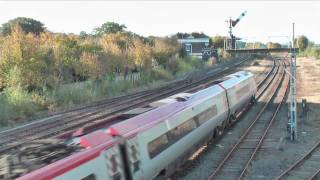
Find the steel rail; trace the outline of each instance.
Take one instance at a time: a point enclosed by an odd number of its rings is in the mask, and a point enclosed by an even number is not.
[[[50,121],[43,123],[32,124],[32,126],[23,127],[23,129],[19,129],[18,132],[11,131],[1,136],[0,134],[1,141],[0,139],[0,141],[2,144],[13,140],[16,139],[22,138],[32,134],[36,132],[33,131],[37,131],[37,132],[45,130],[51,127],[52,126],[64,124],[67,121],[72,121],[89,117],[97,114],[102,111],[101,110],[110,106],[120,106],[129,102],[136,99],[141,99],[139,98],[146,96],[151,95],[155,92],[147,92],[144,94],[136,95],[132,97],[129,96],[126,100],[119,100],[118,104],[116,104],[117,102],[116,100],[105,103],[103,106],[99,106],[93,109],[91,107],[90,110],[88,110],[75,113],[77,114],[71,113],[66,116],[63,116],[63,122],[62,120],[58,121],[53,121],[54,119]]]
[[[270,76],[268,77],[270,77],[272,72],[273,74],[271,78],[268,78],[264,81],[264,83],[260,85],[259,90],[258,90],[256,95],[256,99],[260,99],[261,97],[264,93],[269,87],[272,83],[275,77],[276,77],[280,67],[278,66],[276,66],[276,70],[275,71],[275,66],[274,64],[272,71],[270,71],[268,75]],[[263,88],[260,87],[262,86]]]
[[[319,169],[308,179],[311,180],[315,180],[318,176],[320,173],[320,169]]]
[[[200,79],[188,84],[186,84],[180,87],[176,87],[172,89],[165,91],[159,92],[161,93],[156,92],[148,98],[144,97],[143,98],[140,102],[137,102],[131,105],[126,106],[107,114],[105,119],[100,117],[96,119],[98,121],[92,121],[83,123],[78,121],[79,122],[75,124],[76,125],[71,127],[71,132],[65,132],[62,134],[70,134],[75,127],[87,128],[97,123],[104,123],[108,121],[111,121],[109,120],[115,116],[111,116],[113,115],[118,115],[116,114],[124,111],[139,106],[147,105],[146,104],[155,100],[167,97],[174,94],[188,90],[208,82],[209,81],[214,81],[217,75],[218,76],[222,76],[226,73],[232,69],[227,69],[226,71],[216,72],[213,76],[211,75],[207,75],[209,76]],[[65,128],[64,131],[69,129],[70,128]],[[244,62],[248,59],[245,60],[241,62]]]
[[[119,110],[119,109],[113,112],[111,112],[104,116],[100,116],[90,120],[82,121],[78,119],[78,122],[71,125],[69,125],[65,126],[65,121],[61,122],[62,126],[58,126],[61,128],[56,129],[52,129],[54,126],[53,127],[49,126],[50,128],[47,127],[45,133],[38,135],[39,134],[31,135],[33,136],[28,138],[24,141],[20,142],[15,142],[12,144],[6,144],[0,148],[0,153],[6,152],[6,151],[19,146],[25,143],[32,141],[32,140],[50,137],[50,135],[55,135],[60,132],[71,128],[75,128],[85,124],[89,122],[103,118],[104,118],[111,115],[121,111],[122,110],[134,107],[134,105],[131,105],[126,107]],[[231,66],[230,68],[225,69],[220,72],[216,72],[212,74],[210,74],[203,78],[194,82],[192,82],[186,85],[185,84],[181,87],[170,89],[169,92],[162,92],[162,94],[157,92],[155,92],[156,96],[149,99],[146,100],[148,100],[157,99],[155,98],[166,96],[164,95],[169,95],[170,93],[174,93],[180,90],[181,90],[192,87],[193,86],[198,85],[211,79],[214,77],[218,76],[231,70]],[[245,59],[241,61],[240,62],[233,65],[232,68],[234,68],[243,63],[247,61],[249,59]],[[138,102],[140,103],[136,103],[136,105],[140,105],[147,101]]]
[[[111,99],[107,99],[100,102],[87,105],[83,107],[79,107],[66,112],[58,113],[50,117],[44,118],[44,120],[35,121],[27,124],[10,129],[6,130],[0,132],[0,136],[3,140],[4,136],[8,135],[17,133],[18,130],[22,130],[22,131],[27,129],[40,127],[44,125],[44,123],[52,123],[52,121],[57,121],[57,117],[58,118],[61,118],[59,120],[72,117],[77,119],[84,118],[83,116],[75,117],[75,112],[76,110],[78,116],[79,115],[86,113],[91,110],[87,108],[91,108],[95,109],[99,108],[96,112],[91,112],[84,117],[86,117],[90,115],[93,115],[101,110],[101,108],[97,107],[101,105],[103,106],[102,108],[106,105],[115,105],[111,103],[113,103],[123,99],[127,99],[131,97],[139,96],[141,97],[146,95],[146,93],[154,93],[155,90],[161,91],[162,89],[166,90],[169,88],[173,88],[177,86],[189,83],[189,79],[185,80],[180,80],[171,84],[161,87],[159,87],[155,89],[146,90],[141,92],[141,91],[131,94],[127,96],[125,95],[117,97]],[[222,72],[226,71],[239,65],[243,63],[249,59],[244,59],[228,68],[221,71]],[[79,113],[78,110],[84,110],[82,109],[86,109],[86,111],[82,112]],[[70,115],[65,116],[64,113],[70,113]],[[213,75],[215,74],[210,74]]]
[[[214,76],[215,76],[214,79],[211,80],[211,75],[209,75],[209,76],[192,83],[191,85],[189,84],[182,87],[178,87],[177,89],[172,92],[166,93],[163,95],[164,94],[159,94],[157,97],[153,98],[148,101],[147,102],[158,99],[163,98],[176,93],[184,91],[184,92],[188,90],[189,91],[193,89],[199,89],[199,87],[200,85],[202,89],[206,84],[212,84],[215,80],[216,79],[215,77],[218,76],[225,76],[225,74],[229,72],[230,68],[225,69],[225,71],[217,72],[216,73]],[[114,116],[112,116],[105,119],[99,119],[96,121],[88,123],[81,127],[83,128],[87,128],[96,124],[102,124],[109,120],[109,119],[113,117]],[[57,135],[58,138],[62,136],[65,136],[65,134],[69,134],[72,132],[72,128],[71,131],[64,132],[62,135]],[[144,100],[143,102],[129,107],[128,109],[132,108],[137,105],[146,105]],[[233,68],[234,68],[246,61],[247,61],[247,59],[243,61],[234,65]],[[115,114],[121,112],[122,110],[118,111],[120,112],[113,113]]]
[[[317,150],[320,146],[320,141],[318,142],[306,153],[304,155],[288,168],[284,171],[277,177],[276,176],[276,180],[278,180],[282,179],[286,176],[296,168],[300,165],[304,163],[306,161],[311,157],[313,152]],[[310,179],[312,179],[312,178],[317,176],[319,174],[320,170],[320,169],[316,171],[315,174],[311,175]]]
[[[266,75],[262,77],[264,78],[255,79],[258,80],[257,85],[258,83],[257,88],[260,89],[261,89],[263,84],[269,79],[273,78],[273,76],[270,76],[275,74],[273,73],[276,68],[276,63],[275,58],[272,58],[272,67],[266,68],[263,73],[260,73],[260,77],[261,76],[264,74]],[[250,105],[248,105],[242,109],[237,116],[236,119],[240,119],[246,112],[250,110],[252,106]],[[227,130],[232,127],[240,121],[233,121],[226,127]],[[221,138],[221,136],[217,137],[216,136],[215,141],[222,139]],[[266,91],[264,91],[260,93],[264,93]],[[267,86],[269,86],[268,84]],[[264,88],[266,88],[265,86]],[[258,97],[257,99],[259,99]]]
[[[269,70],[266,76],[266,77],[270,76],[270,75],[273,71],[273,70],[275,67],[275,60],[273,57],[273,62],[272,69],[270,72]],[[257,87],[259,88],[264,84],[267,79],[268,78],[264,78],[263,80],[258,83]]]
[[[5,130],[1,131],[0,133],[0,137],[16,133],[16,131],[20,130],[24,130],[29,128],[43,125],[43,123],[46,123],[52,121],[57,119],[55,118],[61,118],[62,114],[64,119],[75,115],[71,114],[76,111],[87,110],[91,110],[90,108],[94,109],[99,107],[100,106],[110,105],[111,104],[118,101],[125,99],[132,98],[130,97],[142,96],[146,93],[149,93],[159,88],[164,89],[168,87],[157,87],[156,89],[152,89],[131,93],[127,95],[123,95],[116,97],[111,98],[92,103],[93,104],[83,105],[84,106],[74,108],[70,110],[65,110],[58,113],[53,113],[43,119],[35,121],[25,124]],[[83,113],[85,112],[81,112],[79,113]]]
[[[285,98],[288,91],[289,83],[287,83],[286,87],[285,92],[281,100],[281,103],[278,104],[276,109],[268,125],[259,141],[259,142],[256,147],[250,158],[247,162],[240,175],[238,179],[238,180],[243,179],[248,168],[251,163],[256,156],[258,152],[258,151],[261,147],[263,142],[264,142],[266,136],[269,131],[270,128],[275,120],[278,113],[280,109],[285,101],[286,98]],[[285,74],[283,77],[284,80],[285,76]],[[286,73],[284,72],[283,72],[284,74]]]
[[[231,156],[243,141],[248,134],[261,116],[270,103],[274,98],[276,93],[274,93],[267,103],[266,103],[253,121],[252,121],[247,129],[237,142],[228,153],[222,161],[215,170],[208,178],[208,179],[212,179],[217,176],[220,171],[222,168],[231,157]],[[273,87],[275,87],[275,92],[276,92],[280,89],[281,85],[281,81],[283,80],[284,74],[283,72],[282,75],[278,80],[279,80],[278,86],[276,83]],[[279,73],[275,73],[273,74],[277,74]],[[277,70],[276,72],[278,72]],[[272,79],[274,79],[273,77]],[[259,97],[261,97],[260,95]]]

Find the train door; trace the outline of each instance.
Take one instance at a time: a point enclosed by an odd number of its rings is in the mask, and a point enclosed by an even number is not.
[[[113,146],[113,147],[104,152],[103,153],[104,157],[106,161],[107,167],[107,172],[110,180],[125,180],[125,173],[123,167],[123,163],[121,155],[119,146]]]
[[[128,161],[130,172],[133,180],[138,180],[143,179],[143,175],[141,169],[141,162],[140,160],[141,156],[139,146],[138,139],[136,136],[135,138],[129,139],[126,140],[126,146]]]

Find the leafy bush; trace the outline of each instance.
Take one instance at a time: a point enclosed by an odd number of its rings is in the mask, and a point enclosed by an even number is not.
[[[198,69],[204,67],[205,63],[201,60],[197,58],[192,57],[188,62],[189,62],[192,68]]]
[[[295,39],[295,43],[298,48],[302,51],[303,51],[308,47],[309,41],[307,37],[302,35]]]
[[[178,60],[178,70],[177,74],[179,75],[184,74],[192,70],[193,69],[192,65],[184,61]]]
[[[320,59],[320,48],[318,47],[312,46],[308,46],[308,48],[307,48],[303,51],[298,54],[301,57],[311,57],[315,58]]]
[[[168,71],[161,67],[159,67],[154,69],[153,69],[151,73],[152,78],[156,80],[169,80],[173,79],[173,78],[172,74]]]
[[[9,88],[4,91],[0,96],[0,124],[6,124],[11,122],[9,120],[19,121],[27,117],[33,116],[37,114],[37,112],[44,109],[40,104],[35,103],[32,99],[33,95],[25,91],[20,87],[16,87],[18,88]]]

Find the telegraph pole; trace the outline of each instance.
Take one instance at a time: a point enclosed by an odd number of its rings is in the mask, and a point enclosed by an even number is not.
[[[292,28],[292,46],[290,62],[291,73],[290,84],[290,119],[289,123],[290,127],[290,137],[292,141],[296,140],[297,138],[297,116],[296,97],[296,56],[294,38],[294,24],[295,26],[294,22]]]

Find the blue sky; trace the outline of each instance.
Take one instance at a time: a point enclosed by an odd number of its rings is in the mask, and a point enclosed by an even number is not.
[[[129,30],[145,36],[151,35],[164,36],[180,32],[190,32],[194,31],[203,32],[209,35],[226,35],[228,30],[225,20],[229,17],[237,18],[241,12],[246,10],[247,14],[237,26],[234,30],[234,34],[243,38],[247,41],[270,41],[287,42],[291,33],[292,22],[296,23],[296,33],[300,35],[304,34],[310,39],[320,44],[320,24],[318,20],[320,16],[320,3],[316,1],[311,1],[307,2],[303,1],[262,1],[257,2],[251,1],[234,2],[230,1],[178,1],[117,1],[95,1],[91,2],[87,1],[71,1],[67,2],[63,1],[10,1],[0,1],[0,24],[19,16],[30,17],[39,20],[44,23],[48,29],[55,32],[78,33],[83,30],[91,33],[93,28],[98,26],[107,21],[112,21],[125,24]]]

